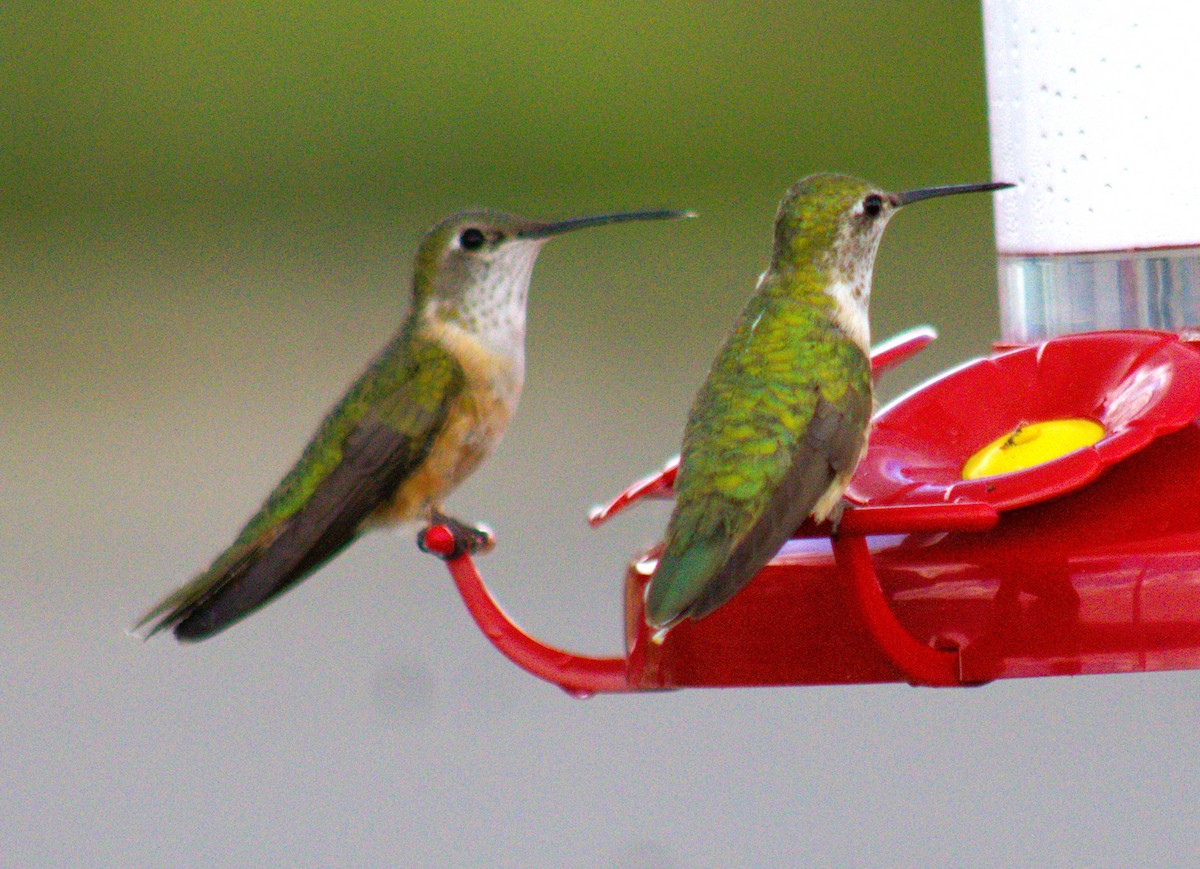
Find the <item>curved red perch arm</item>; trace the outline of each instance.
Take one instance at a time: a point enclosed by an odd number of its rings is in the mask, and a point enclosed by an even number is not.
[[[598,658],[578,655],[545,645],[529,636],[503,610],[486,587],[470,555],[464,552],[454,556],[455,543],[452,533],[445,526],[435,525],[426,530],[425,548],[444,559],[458,590],[477,625],[497,649],[514,663],[532,674],[557,685],[572,696],[585,697],[598,692],[616,692],[636,690],[629,682],[627,663],[624,658]]]
[[[901,626],[883,594],[875,573],[865,537],[858,535],[840,535],[833,538],[834,555],[841,571],[849,580],[851,597],[859,615],[880,649],[911,684],[940,687],[959,686],[959,656],[957,651],[942,651],[921,644]]]
[[[832,537],[834,556],[842,574],[846,578],[855,608],[880,650],[911,684],[938,687],[967,685],[961,678],[959,651],[936,649],[918,642],[898,621],[880,585],[872,562],[865,535],[873,533],[907,533],[927,531],[988,531],[997,524],[1000,515],[991,505],[970,502],[961,503],[904,507],[848,508],[844,513],[839,533]]]

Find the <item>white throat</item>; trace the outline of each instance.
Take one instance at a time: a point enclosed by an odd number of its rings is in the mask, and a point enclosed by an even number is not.
[[[829,282],[825,291],[835,302],[834,320],[843,332],[869,356],[870,348],[869,303],[874,261],[886,222],[885,218],[875,224],[869,233],[855,233],[848,223],[843,225],[828,264]]]
[[[833,274],[825,292],[835,301],[834,319],[839,328],[866,354],[870,353],[869,301],[872,270],[869,262],[864,273],[860,272],[850,276]]]
[[[511,242],[499,248],[487,261],[483,262],[461,293],[451,297],[434,298],[430,301],[426,316],[432,321],[450,324],[482,345],[490,353],[507,358],[519,368],[523,368],[527,299],[533,266],[542,243],[542,241]]]

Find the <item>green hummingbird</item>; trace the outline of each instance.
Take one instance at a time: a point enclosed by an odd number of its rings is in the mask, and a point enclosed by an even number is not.
[[[685,429],[675,490],[676,501],[665,535],[663,549],[645,592],[645,618],[658,637],[684,618],[700,619],[727,601],[764,567],[807,516],[823,522],[834,510],[864,452],[873,408],[868,309],[874,259],[887,221],[902,206],[935,196],[994,190],[1013,185],[998,183],[935,187],[892,194],[861,180],[832,173],[804,177],[787,191],[776,215],[772,259],[717,357],[694,402]]]
[[[615,213],[551,222],[530,220],[487,210],[456,213],[436,225],[422,240],[415,258],[410,314],[394,337],[324,419],[302,455],[233,542],[208,569],[153,607],[133,629],[150,635],[171,627],[179,640],[202,641],[253,612],[312,573],[368,528],[412,520],[445,522],[453,530],[459,547],[474,550],[490,545],[490,533],[446,517],[440,511],[442,500],[488,456],[500,439],[517,404],[523,384],[527,292],[534,263],[544,243],[553,236],[578,229],[612,223],[693,216],[689,211],[661,210]]]

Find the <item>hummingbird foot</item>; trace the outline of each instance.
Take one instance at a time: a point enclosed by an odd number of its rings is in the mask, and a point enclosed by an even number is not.
[[[843,499],[839,499],[830,512],[827,518],[831,526],[830,537],[837,536],[839,530],[840,524],[847,506],[847,502]]]
[[[437,555],[445,560],[451,560],[463,554],[473,554],[490,551],[495,545],[495,535],[488,526],[482,524],[473,526],[436,511],[431,516],[430,525],[420,531],[417,539],[418,547],[423,551]],[[447,543],[431,540],[429,533],[431,529],[440,526],[449,531],[450,539]]]

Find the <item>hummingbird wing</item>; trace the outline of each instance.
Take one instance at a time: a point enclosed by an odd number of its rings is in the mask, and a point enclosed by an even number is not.
[[[839,408],[820,399],[816,408],[813,423],[784,478],[777,484],[765,506],[744,536],[730,549],[726,558],[689,610],[689,615],[698,618],[719,607],[743,587],[764,567],[815,508],[826,492],[840,480],[843,489],[862,454],[867,428],[869,401],[852,408]]]
[[[328,415],[300,459],[226,551],[206,571],[155,606],[136,627],[151,625],[147,636],[171,627],[179,640],[205,639],[253,612],[303,579],[356,538],[369,516],[390,498],[428,455],[454,399],[464,388],[465,376],[459,363],[437,344],[402,335],[391,344]]]
[[[849,479],[862,453],[873,403],[868,362],[861,350],[847,340],[813,342],[794,338],[794,325],[758,324],[761,335],[751,338],[757,319],[746,316],[718,358],[688,418],[676,487],[676,505],[668,525],[664,547],[646,594],[646,620],[658,627],[668,627],[685,617],[700,618],[723,604],[759,572],[832,487]]]

